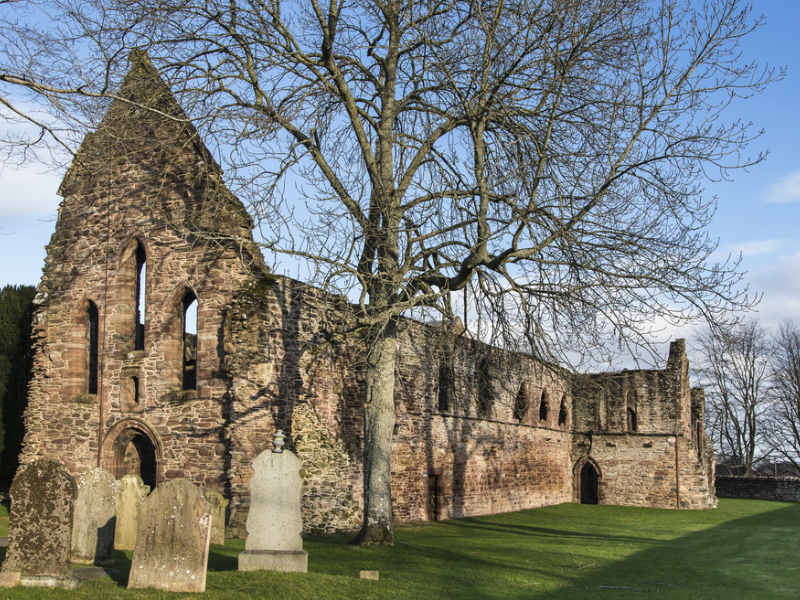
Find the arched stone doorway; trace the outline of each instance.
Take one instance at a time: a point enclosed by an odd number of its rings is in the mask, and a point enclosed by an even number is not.
[[[573,469],[574,483],[574,501],[584,504],[599,504],[599,485],[602,478],[602,473],[598,465],[592,458],[584,457],[576,463]]]
[[[136,474],[140,475],[144,483],[154,489],[159,480],[160,446],[157,439],[152,431],[147,425],[140,421],[132,419],[127,419],[115,425],[109,432],[103,446],[103,466],[118,479],[129,474]]]
[[[598,504],[599,494],[599,478],[597,470],[592,462],[586,461],[582,467],[580,473],[580,504]]]

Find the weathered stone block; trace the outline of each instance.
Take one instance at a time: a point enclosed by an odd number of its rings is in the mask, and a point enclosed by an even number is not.
[[[116,504],[116,519],[114,539],[114,548],[121,550],[133,550],[136,545],[138,526],[138,517],[141,503],[150,491],[149,487],[144,484],[140,476],[136,475],[126,475],[120,481],[119,493]]]
[[[138,533],[129,577],[128,588],[154,588],[168,591],[187,592],[205,592],[208,554],[211,530],[211,517],[208,511],[208,505],[200,489],[186,479],[177,479],[158,486],[154,492],[143,501],[140,510]]]
[[[107,560],[111,557],[114,547],[117,501],[119,497],[120,485],[108,471],[100,468],[94,468],[79,475],[77,479],[77,493],[73,521],[71,560],[78,563],[90,564]]]
[[[76,581],[71,575],[71,569],[69,561],[74,503],[77,492],[75,481],[59,462],[51,459],[40,459],[21,469],[15,477],[10,490],[11,506],[7,554],[2,568],[4,583],[11,585],[19,581],[22,585],[38,586],[43,585],[71,588],[75,587]]]
[[[273,449],[260,453],[253,462],[254,473],[250,481],[250,505],[247,520],[247,535],[244,552],[239,555],[238,569],[243,571],[260,569],[307,572],[307,553],[302,550],[302,514],[301,510],[302,484],[300,473],[301,462],[290,450],[282,450],[282,432],[276,433]]]
[[[203,492],[209,507],[209,512],[211,516],[211,544],[225,544],[225,514],[229,501],[216,491],[207,489]]]

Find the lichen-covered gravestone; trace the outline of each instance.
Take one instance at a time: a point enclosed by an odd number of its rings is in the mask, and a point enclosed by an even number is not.
[[[302,548],[302,518],[301,505],[302,493],[301,462],[293,452],[283,449],[283,435],[280,430],[274,435],[273,448],[258,455],[253,462],[254,472],[250,481],[250,503],[246,525],[247,533],[244,552],[238,555],[238,567],[239,571],[265,570],[307,572],[307,554]]]
[[[15,477],[10,490],[11,506],[9,525],[8,547],[0,578],[0,586],[17,585],[75,588],[79,582],[72,575],[69,561],[72,530],[73,507],[77,491],[75,481],[59,461],[49,459],[40,459],[23,468]]]
[[[211,516],[212,527],[211,536],[211,544],[225,544],[225,512],[229,501],[219,493],[213,490],[207,489],[204,492],[205,498],[209,505],[209,509]]]
[[[116,505],[119,495],[120,485],[109,472],[101,468],[96,467],[79,475],[77,479],[77,497],[74,511],[72,537],[72,562],[87,564],[105,561],[111,557],[114,545],[116,515]]]
[[[140,476],[132,474],[123,476],[120,482],[119,494],[116,505],[116,521],[114,537],[114,547],[119,550],[134,550],[136,543],[138,513],[140,505],[151,489],[144,484]]]
[[[136,547],[134,551],[127,588],[155,588],[168,591],[185,592],[205,592],[207,565],[211,526],[207,503],[200,489],[185,479],[175,479],[159,485],[142,503],[140,508]]]

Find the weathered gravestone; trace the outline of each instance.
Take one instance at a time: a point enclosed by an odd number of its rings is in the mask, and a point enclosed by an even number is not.
[[[211,516],[212,529],[211,532],[211,544],[225,544],[225,512],[229,501],[220,494],[214,490],[206,489],[204,493],[205,498],[208,503]]]
[[[77,479],[77,497],[74,511],[72,537],[72,562],[90,564],[110,559],[114,546],[116,516],[116,505],[119,495],[120,485],[108,471],[96,467],[79,475]]]
[[[11,504],[7,553],[0,578],[0,586],[16,585],[75,588],[79,581],[72,576],[69,562],[74,500],[77,493],[75,481],[58,460],[40,459],[23,468],[15,477],[10,490]]]
[[[280,430],[274,435],[273,448],[258,455],[253,463],[254,472],[250,481],[250,503],[246,525],[247,531],[245,551],[238,556],[238,567],[239,571],[265,570],[307,572],[307,554],[302,548],[302,515],[301,511],[302,481],[300,474],[301,462],[295,454],[288,450],[283,450],[283,435]]]
[[[207,503],[200,489],[185,479],[175,479],[159,485],[142,503],[140,508],[136,547],[134,551],[127,588],[155,588],[168,591],[187,592],[205,592],[207,565],[211,526]]]
[[[124,475],[120,482],[119,495],[116,504],[116,520],[114,538],[114,548],[121,550],[134,550],[136,542],[138,515],[140,505],[151,489],[144,484],[140,475]]]

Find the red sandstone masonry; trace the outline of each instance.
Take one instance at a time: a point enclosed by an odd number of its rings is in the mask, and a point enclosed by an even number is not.
[[[118,102],[111,107],[98,132],[88,137],[60,189],[64,197],[36,302],[34,375],[30,387],[22,462],[57,455],[74,475],[100,462],[118,476],[141,467],[152,450],[159,482],[183,476],[229,497],[230,532],[241,535],[247,508],[251,459],[268,446],[276,426],[291,434],[289,442],[303,461],[305,527],[323,532],[358,528],[363,508],[363,350],[357,342],[337,338],[346,302],[298,281],[269,275],[252,241],[250,220],[240,202],[223,187],[219,169],[186,121],[163,121]],[[703,397],[689,388],[688,365],[682,343],[672,344],[666,369],[575,376],[527,356],[484,345],[455,330],[404,320],[400,328],[395,400],[397,423],[392,452],[392,489],[395,518],[400,522],[503,512],[578,500],[580,467],[589,457],[600,470],[599,495],[603,503],[692,508],[713,505],[713,457],[702,433]],[[180,118],[185,117],[145,57],[137,57],[121,93]],[[197,390],[182,390],[182,297],[188,288],[198,296]],[[143,245],[147,258],[145,349],[134,350],[136,244]],[[102,368],[99,394],[88,394],[89,344],[87,302],[98,306]],[[630,431],[628,409],[636,411],[637,431]],[[132,377],[139,380],[139,403],[133,401]],[[447,406],[440,406],[440,390],[447,389]]]

